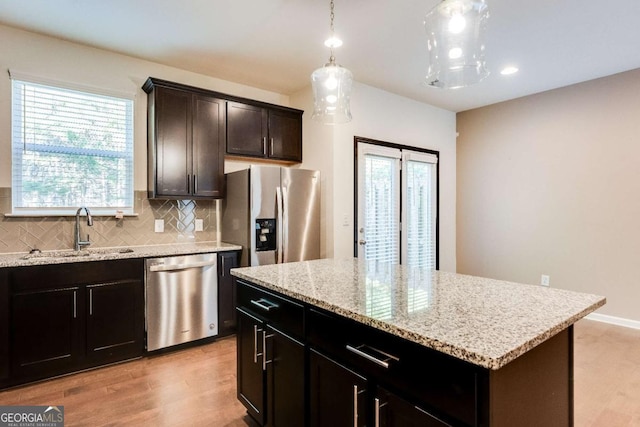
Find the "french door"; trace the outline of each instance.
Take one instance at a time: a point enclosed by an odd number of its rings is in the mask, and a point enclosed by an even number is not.
[[[405,149],[358,142],[357,151],[357,235],[356,248],[357,256],[365,259],[431,269],[437,269],[437,155]]]

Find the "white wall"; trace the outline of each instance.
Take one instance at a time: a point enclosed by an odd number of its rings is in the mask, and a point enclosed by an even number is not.
[[[539,285],[542,274],[550,275],[550,286],[607,296],[607,304],[598,313],[640,322],[640,152],[640,69],[623,73],[458,114],[458,220],[457,251],[459,272]]]
[[[254,88],[123,55],[56,39],[0,25],[0,69],[6,74],[0,74],[0,96],[0,187],[11,187],[11,148],[10,119],[11,83],[6,70],[10,70],[51,79],[135,94],[134,134],[135,146],[135,174],[134,189],[139,190],[147,190],[146,153],[147,135],[146,131],[147,97],[141,88],[146,79],[150,76],[234,95],[287,106],[290,98],[283,95]]]
[[[326,255],[330,257],[353,257],[354,191],[354,136],[358,136],[405,145],[440,151],[440,269],[450,271],[456,271],[456,200],[455,196],[456,180],[456,164],[455,113],[404,98],[363,84],[355,83],[351,101],[353,121],[347,124],[330,126],[316,123],[311,120],[313,100],[309,89],[291,96],[292,104],[307,111],[304,117],[304,167],[320,169],[324,175],[323,184],[329,188],[323,189],[326,233]],[[345,214],[349,220],[349,226],[342,225]]]
[[[7,69],[52,79],[136,94],[134,122],[135,154],[135,190],[146,190],[146,94],[140,89],[145,80],[150,76],[276,104],[293,106],[305,110],[303,118],[304,163],[300,167],[318,169],[322,172],[322,250],[324,256],[350,257],[353,253],[353,135],[440,151],[440,265],[442,269],[456,271],[455,240],[455,163],[455,114],[447,111],[404,98],[361,84],[355,84],[352,102],[353,121],[347,125],[327,126],[311,121],[313,103],[310,87],[290,97],[111,52],[56,39],[0,25],[0,69]],[[11,187],[11,158],[10,111],[11,86],[9,77],[0,78],[0,187]],[[228,172],[246,166],[245,162],[227,162],[225,168]],[[344,213],[348,217],[350,226],[342,226]]]

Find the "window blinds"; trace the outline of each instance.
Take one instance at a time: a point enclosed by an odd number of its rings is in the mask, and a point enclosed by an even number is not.
[[[13,78],[12,83],[12,189],[14,214],[74,213],[78,206],[86,206],[98,213],[112,213],[118,209],[130,214],[133,210],[133,100],[59,87]]]

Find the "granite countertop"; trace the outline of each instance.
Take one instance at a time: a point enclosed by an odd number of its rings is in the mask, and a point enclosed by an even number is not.
[[[145,258],[225,251],[242,250],[241,246],[220,242],[200,242],[196,243],[185,243],[139,246],[100,248],[89,248],[78,251],[70,250],[43,251],[37,254],[19,253],[10,253],[0,254],[0,268],[68,263],[77,262],[95,261],[138,258]]]
[[[499,369],[539,344],[565,329],[583,317],[605,304],[605,297],[533,285],[528,285],[439,271],[415,269],[353,259],[326,259],[321,260],[232,269],[231,274],[261,286],[417,343],[489,369]]]

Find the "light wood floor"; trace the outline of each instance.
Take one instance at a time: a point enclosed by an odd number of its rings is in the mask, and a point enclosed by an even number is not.
[[[251,426],[244,409],[236,399],[235,340],[232,336],[207,345],[77,374],[37,384],[0,392],[0,405],[65,405],[65,426],[201,426],[242,427]],[[640,427],[640,331],[583,320],[575,325],[575,427]]]

